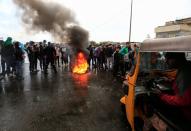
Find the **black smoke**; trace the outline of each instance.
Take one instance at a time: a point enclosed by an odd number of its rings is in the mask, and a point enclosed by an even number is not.
[[[51,2],[47,2],[40,0],[13,0],[15,4],[23,10],[22,17],[22,21],[27,31],[35,31],[39,32],[41,31],[48,32],[52,35],[55,40],[55,41],[66,42],[70,45],[77,48],[86,48],[89,37],[89,33],[81,27],[79,26],[74,14],[71,10],[57,3]]]

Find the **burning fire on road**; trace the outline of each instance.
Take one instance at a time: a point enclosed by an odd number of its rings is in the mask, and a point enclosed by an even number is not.
[[[87,60],[84,53],[80,52],[77,54],[75,61],[74,59],[74,63],[73,67],[72,72],[76,74],[83,74],[87,72],[89,67]]]
[[[77,87],[82,88],[87,88],[88,84],[89,74],[90,76],[89,70],[88,72],[89,68],[89,65],[87,59],[87,55],[85,51],[79,50],[81,51],[76,51],[78,52],[74,53],[73,62],[70,64],[72,65],[71,68],[73,78],[75,83]]]
[[[75,14],[73,11],[66,7],[57,3],[52,1],[42,0],[13,0],[16,5],[22,9],[21,18],[25,28],[26,28],[27,32],[33,30],[31,31],[44,32],[48,32],[51,34],[55,41],[60,41],[60,43],[66,43],[70,46],[72,51],[71,56],[71,69],[72,73],[78,76],[81,76],[83,81],[86,81],[86,77],[82,75],[87,73],[89,67],[86,56],[88,56],[86,49],[88,47],[89,41],[89,32],[83,28],[79,26],[79,22],[75,19]]]

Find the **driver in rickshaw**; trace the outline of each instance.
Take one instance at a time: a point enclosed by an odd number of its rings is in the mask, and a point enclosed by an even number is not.
[[[191,104],[191,63],[187,61],[184,53],[168,53],[165,55],[166,61],[167,65],[168,63],[169,68],[172,68],[177,69],[177,74],[175,80],[172,81],[172,87],[174,94],[172,95],[161,93],[160,96],[161,100],[162,100],[166,103],[170,105],[177,106],[190,106]]]
[[[164,81],[173,83],[172,84],[172,94],[161,92],[159,89],[157,92],[158,95],[160,100],[162,103],[160,106],[162,105],[164,109],[168,111],[170,109],[179,109],[174,112],[174,115],[179,116],[177,115],[182,115],[185,121],[190,120],[191,120],[191,63],[186,60],[185,53],[178,53],[172,52],[170,53],[166,53],[165,57],[168,67],[172,69],[177,69],[177,73],[175,79],[174,79],[165,77]],[[161,130],[165,130],[162,128],[166,128],[166,126],[159,124],[159,120],[160,122],[161,120],[154,118],[156,119],[151,119],[152,123],[152,124],[156,129]]]

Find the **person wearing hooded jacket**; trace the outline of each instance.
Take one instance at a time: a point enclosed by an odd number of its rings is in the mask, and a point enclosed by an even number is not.
[[[13,73],[14,70],[15,72],[15,60],[14,51],[14,47],[12,42],[12,38],[10,37],[8,37],[6,41],[3,43],[1,53],[1,59],[2,69],[2,73],[3,75],[7,74],[9,77],[10,73]],[[6,70],[5,68],[6,66]]]

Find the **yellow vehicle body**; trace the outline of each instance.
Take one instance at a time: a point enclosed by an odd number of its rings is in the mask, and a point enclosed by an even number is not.
[[[128,95],[126,95],[123,97],[122,97],[120,101],[121,101],[121,103],[125,104],[126,114],[128,120],[130,125],[131,125],[132,130],[134,131],[134,102],[135,86],[139,70],[140,58],[140,54],[138,53],[136,57],[136,64],[133,75],[131,76],[132,75],[127,75],[127,79],[126,81],[128,84],[129,88]]]
[[[135,112],[137,113],[135,110],[135,89],[138,76],[140,68],[141,56],[141,54],[139,53],[146,52],[161,52],[159,51],[168,52],[191,52],[191,36],[183,36],[185,37],[169,38],[163,38],[159,39],[149,40],[144,41],[140,47],[140,49],[136,56],[136,63],[135,67],[134,72],[132,75],[128,75],[127,73],[126,79],[124,82],[128,84],[128,94],[125,94],[120,100],[121,103],[125,105],[126,117],[131,127],[132,131],[135,131],[135,121],[134,123]],[[172,79],[175,78],[176,74],[176,70],[172,71],[168,71],[163,73],[171,77]]]

